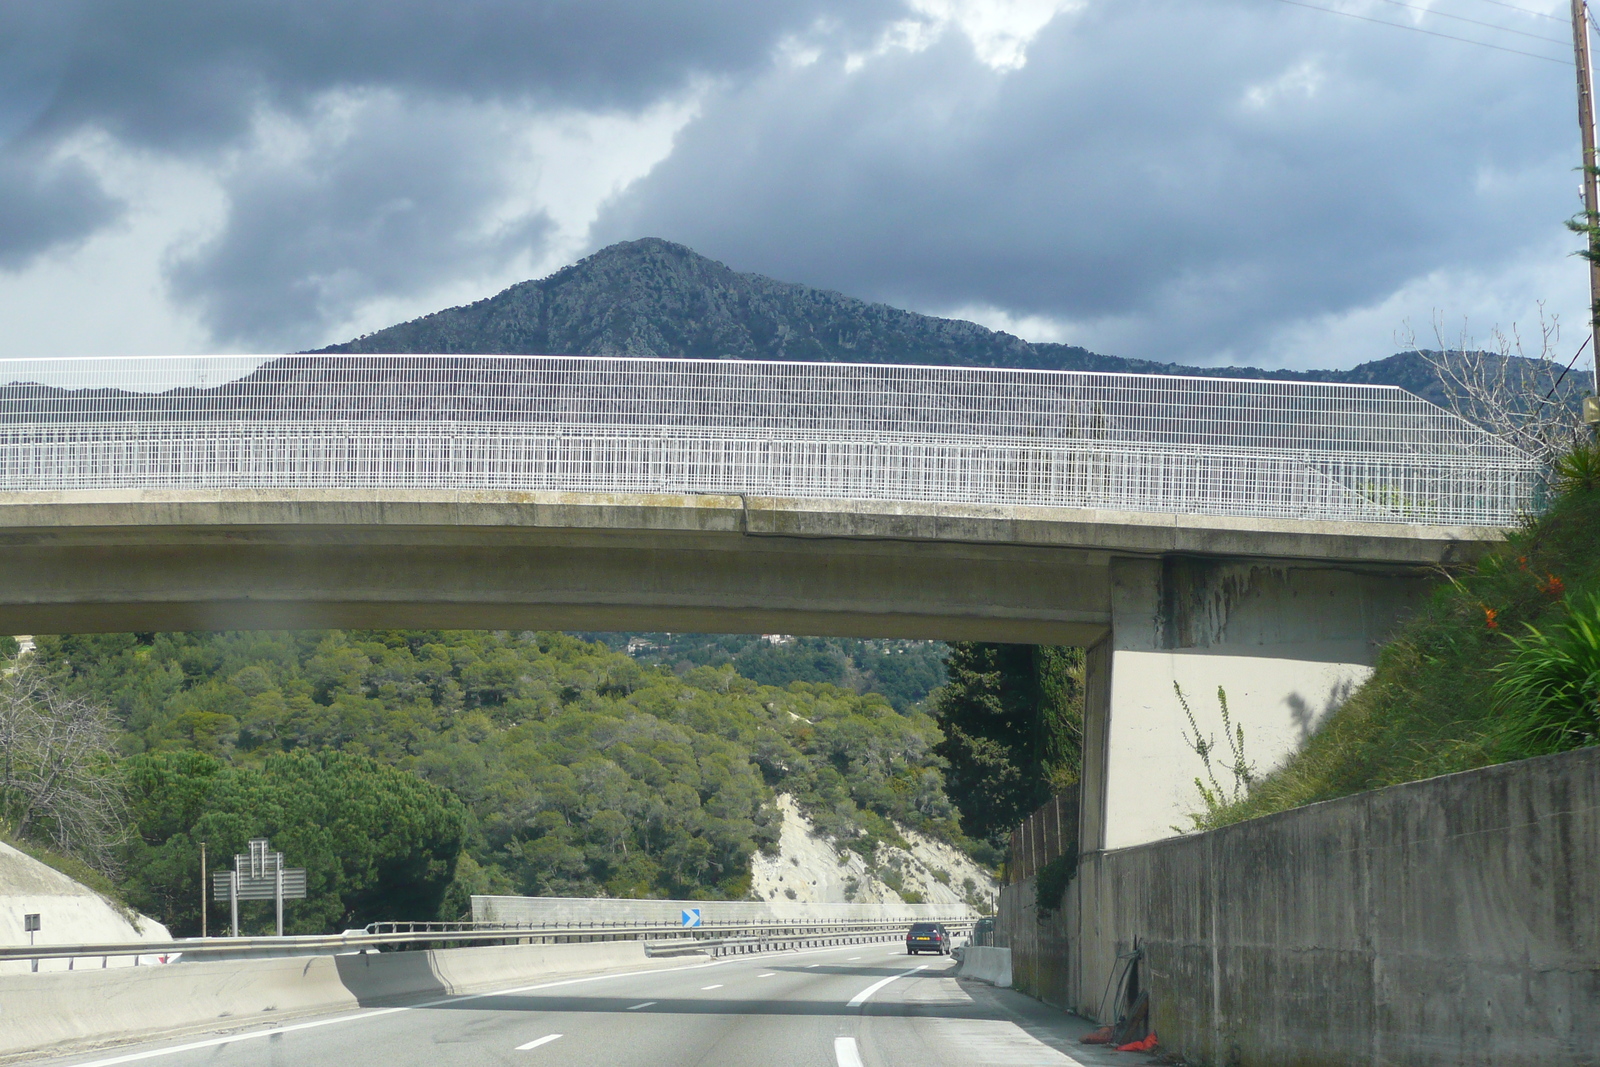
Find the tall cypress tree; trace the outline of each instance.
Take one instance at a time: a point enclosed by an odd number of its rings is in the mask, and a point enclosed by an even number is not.
[[[1077,648],[965,642],[952,644],[947,664],[948,683],[936,692],[931,704],[945,736],[936,751],[949,762],[945,789],[960,811],[964,832],[1000,846],[1013,828],[1054,793],[1077,781],[1081,747],[1083,652]]]

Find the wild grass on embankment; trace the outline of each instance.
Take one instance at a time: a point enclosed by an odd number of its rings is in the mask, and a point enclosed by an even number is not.
[[[0,841],[35,860],[83,884],[106,899],[115,908],[130,918],[136,914],[126,902],[120,889],[112,879],[76,857],[51,849],[36,842],[19,838],[10,825],[0,821]]]
[[[1564,487],[1545,513],[1514,532],[1506,542],[1472,567],[1444,576],[1426,608],[1402,628],[1382,652],[1374,675],[1285,765],[1258,782],[1240,802],[1217,809],[1204,823],[1217,826],[1378,787],[1469,769],[1594,742],[1571,734],[1558,743],[1527,737],[1534,712],[1527,702],[1494,687],[1517,652],[1512,638],[1528,638],[1530,625],[1547,634],[1559,632],[1578,615],[1595,613],[1592,598],[1600,592],[1600,457],[1591,450],[1568,461],[1558,476]],[[1570,698],[1589,703],[1577,712],[1593,717],[1594,689],[1579,682]]]

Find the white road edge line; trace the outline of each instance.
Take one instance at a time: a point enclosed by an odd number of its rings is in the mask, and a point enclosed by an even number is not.
[[[930,965],[921,965],[898,974],[884,978],[872,984],[857,994],[847,1002],[847,1007],[860,1007],[877,992],[891,983],[899,979],[926,968]]]
[[[708,991],[723,988],[723,984],[713,984],[705,987],[701,987],[701,991]]]
[[[775,976],[776,972],[767,972],[765,973],[759,974],[755,977],[759,978],[763,978]]]
[[[299,1023],[153,1049],[74,1064],[70,1067],[109,1067],[167,1055],[230,1044],[235,1042],[271,1037],[281,1034],[343,1023],[362,1021],[396,1013],[538,990],[613,978],[631,977],[705,968],[729,961],[719,960],[676,968],[662,968],[601,974],[433,1000],[415,1004],[340,1015]],[[838,946],[820,949],[779,951],[756,954],[745,959],[838,952]],[[50,1050],[38,1050],[48,1056]]]
[[[630,1006],[626,1010],[630,1011],[639,1010],[657,1004],[657,1001],[648,1001]]]
[[[863,1062],[860,1057],[856,1040],[849,1037],[837,1037],[834,1042],[834,1051],[838,1067],[863,1067]]]
[[[515,1051],[527,1051],[554,1041],[564,1036],[558,1033],[556,1034],[550,1034],[516,1047]]]

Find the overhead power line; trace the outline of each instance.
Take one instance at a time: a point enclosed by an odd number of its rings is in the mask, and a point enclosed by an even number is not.
[[[1566,18],[1504,2],[1504,0],[1478,0],[1481,2],[1530,16],[1538,17],[1564,24],[1568,22]]]
[[[1549,37],[1449,13],[1402,0],[1379,0],[1392,6],[1418,11],[1425,14],[1461,22],[1502,32],[1530,38],[1540,41],[1565,46],[1571,44],[1568,40]]]
[[[1572,61],[1458,36],[1403,23],[1398,23],[1310,3],[1300,0],[1276,0],[1278,2],[1362,21],[1427,35],[1563,65],[1572,65]]]

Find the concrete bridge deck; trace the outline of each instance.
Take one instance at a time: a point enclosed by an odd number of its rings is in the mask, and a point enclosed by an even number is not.
[[[132,490],[0,493],[0,629],[16,633],[260,628],[391,627],[782,632],[1092,645],[1111,628],[1111,559],[1192,556],[1286,566],[1331,563],[1357,572],[1408,575],[1472,557],[1504,535],[1491,528],[1364,524],[995,505],[800,500],[719,495],[331,489]]]

